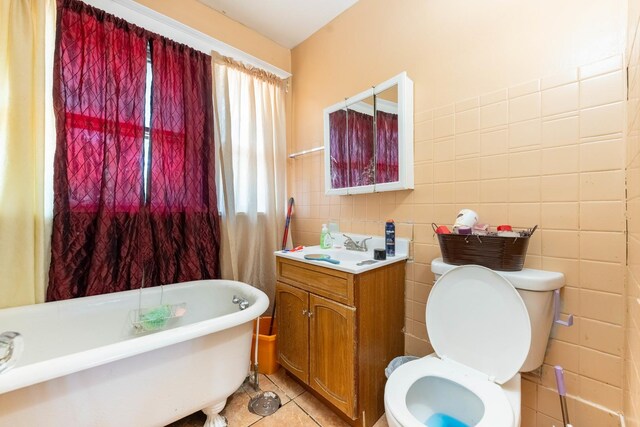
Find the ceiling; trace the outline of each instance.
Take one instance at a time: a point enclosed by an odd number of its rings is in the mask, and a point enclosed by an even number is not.
[[[293,48],[357,2],[359,0],[198,0],[202,3],[238,22],[252,29],[286,48]]]

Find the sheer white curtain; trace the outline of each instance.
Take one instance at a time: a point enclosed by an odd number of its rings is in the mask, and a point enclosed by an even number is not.
[[[51,231],[52,203],[52,160],[55,137],[51,91],[53,48],[55,36],[55,0],[1,0],[0,5],[0,272],[0,308],[44,302],[49,260],[49,240]]]
[[[214,53],[213,69],[214,109],[216,132],[216,158],[219,175],[219,207],[222,214],[222,231],[221,262],[223,278],[237,280],[248,283],[265,291],[272,301],[275,294],[275,261],[273,252],[280,248],[285,219],[286,135],[284,82],[264,73],[248,69],[225,58],[220,58]]]

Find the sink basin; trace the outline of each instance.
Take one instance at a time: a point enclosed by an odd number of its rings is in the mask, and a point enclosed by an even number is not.
[[[364,252],[352,251],[344,249],[329,249],[327,250],[319,249],[317,253],[325,254],[331,256],[331,258],[338,260],[342,262],[358,262],[369,259],[373,259],[373,255],[372,252]]]
[[[340,271],[356,274],[375,269],[392,263],[408,259],[408,245],[409,241],[406,239],[396,238],[396,256],[392,257],[369,264],[361,265],[357,265],[362,261],[369,260],[373,260],[373,248],[384,248],[384,237],[374,237],[369,243],[369,251],[363,252],[348,250],[343,247],[339,248],[326,249],[322,249],[318,246],[307,246],[303,250],[294,252],[288,252],[276,251],[275,255],[279,257],[283,257],[310,264]],[[340,261],[340,264],[331,264],[324,261],[311,260],[307,260],[303,257],[309,254],[319,254],[328,255],[333,259]],[[353,234],[354,239],[360,241],[368,236],[362,236]],[[338,240],[335,244],[342,245],[344,241]]]

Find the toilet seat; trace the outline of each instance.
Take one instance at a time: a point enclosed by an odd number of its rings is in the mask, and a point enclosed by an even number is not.
[[[437,355],[444,359],[451,359],[463,365],[485,374],[493,381],[499,384],[505,383],[517,373],[525,361],[529,352],[531,341],[531,329],[530,318],[525,304],[515,288],[502,276],[487,268],[475,265],[458,266],[442,275],[432,288],[427,302],[425,317],[430,342]]]
[[[482,402],[484,406],[484,414],[478,423],[473,427],[515,427],[514,414],[510,403],[503,389],[497,384],[491,381],[483,374],[451,360],[443,360],[432,355],[406,363],[395,370],[388,380],[385,390],[385,410],[400,425],[406,427],[424,427],[424,422],[417,419],[411,412],[407,406],[407,395],[412,385],[422,378],[427,377],[440,377],[451,381],[465,388],[477,396]]]
[[[385,388],[385,408],[392,423],[403,427],[424,426],[429,417],[439,414],[453,417],[477,427],[514,427],[518,418],[502,386],[515,377],[519,385],[518,371],[528,355],[531,339],[531,327],[529,315],[523,300],[513,286],[504,278],[490,269],[473,264],[454,268],[442,275],[431,290],[426,308],[426,324],[431,344],[436,354],[404,364],[398,368],[390,375]],[[452,395],[450,400],[442,399],[445,393]]]

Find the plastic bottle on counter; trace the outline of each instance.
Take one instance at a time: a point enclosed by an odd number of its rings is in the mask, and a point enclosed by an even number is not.
[[[395,222],[391,219],[386,222],[385,227],[385,242],[386,252],[387,256],[395,256]]]
[[[322,224],[322,227],[320,241],[320,247],[323,249],[330,249],[332,245],[332,239],[326,224]]]

